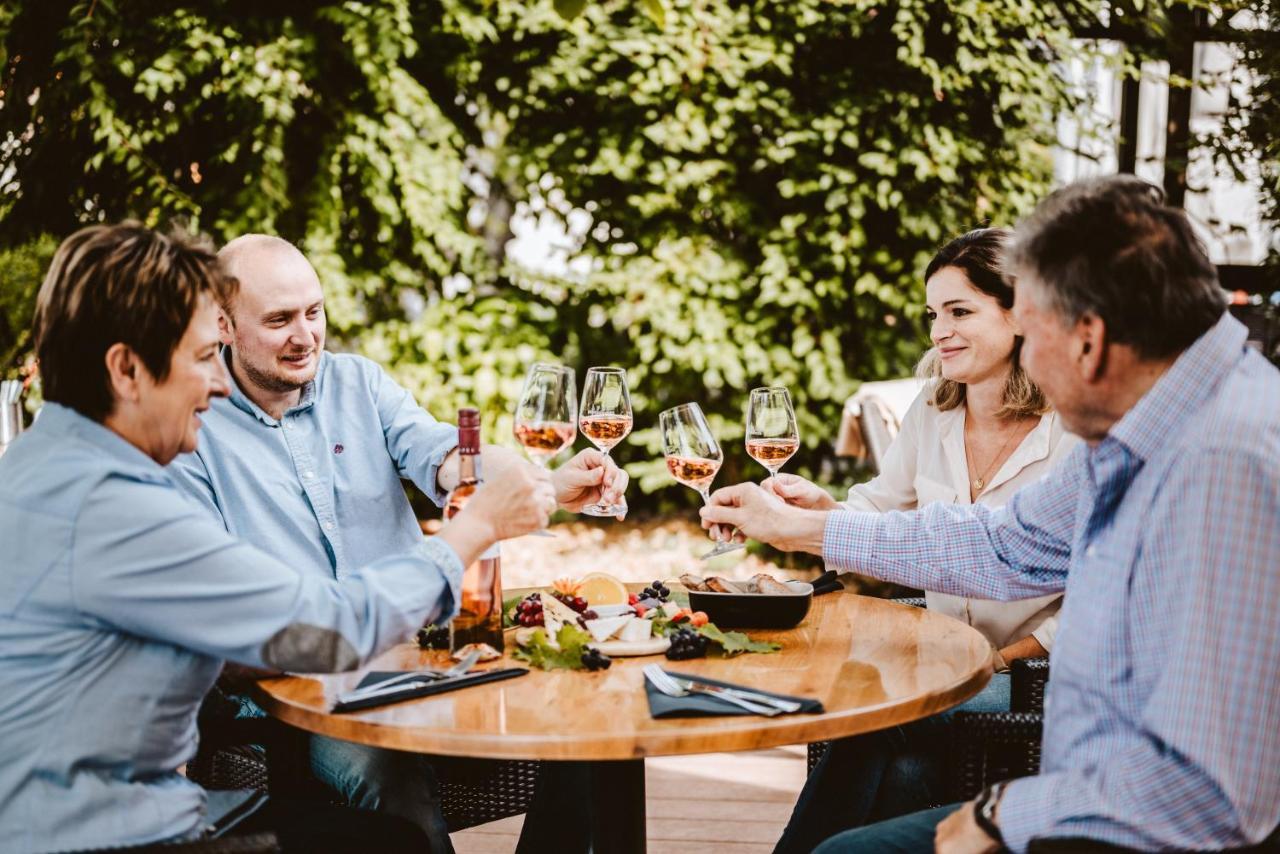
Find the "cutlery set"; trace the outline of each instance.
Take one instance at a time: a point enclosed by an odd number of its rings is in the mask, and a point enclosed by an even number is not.
[[[782,699],[766,694],[739,688],[731,688],[706,682],[675,677],[662,669],[660,665],[650,664],[644,668],[644,676],[658,691],[671,697],[683,697],[695,694],[710,696],[737,706],[753,713],[771,717],[780,714],[798,712],[802,707],[801,703]]]

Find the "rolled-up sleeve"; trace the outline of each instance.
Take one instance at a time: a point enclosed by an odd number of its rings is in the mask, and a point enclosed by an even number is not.
[[[73,599],[80,611],[118,629],[243,664],[296,671],[319,672],[353,669],[387,647],[404,640],[423,622],[451,617],[457,606],[462,565],[450,546],[435,538],[428,539],[408,553],[386,558],[337,581],[298,568],[236,540],[180,496],[171,485],[111,477],[92,489],[76,522],[75,541],[69,556]]]
[[[829,514],[824,531],[823,557],[829,566],[861,572],[902,585],[963,596],[1001,600],[1024,599],[1064,590],[1070,559],[1070,545],[1082,466],[1068,462],[1046,478],[1019,491],[1007,506],[993,510],[981,504],[965,506],[936,503],[915,511],[878,514],[836,511]]]
[[[396,383],[376,364],[367,362],[365,369],[372,388],[388,452],[402,477],[411,481],[438,506],[443,506],[447,496],[438,487],[438,471],[448,454],[457,446],[458,436],[456,427],[439,422],[418,405],[411,394]]]

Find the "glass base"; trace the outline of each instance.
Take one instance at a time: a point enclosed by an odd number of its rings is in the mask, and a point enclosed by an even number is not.
[[[710,551],[700,556],[700,559],[706,560],[741,549],[745,549],[745,544],[737,543],[729,541],[720,542]]]
[[[610,505],[599,503],[586,506],[579,511],[583,514],[599,517],[610,517],[625,516],[629,508],[624,498],[622,501],[614,505]]]

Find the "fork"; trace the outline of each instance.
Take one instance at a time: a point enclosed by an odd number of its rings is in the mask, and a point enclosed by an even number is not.
[[[649,664],[643,670],[646,679],[660,692],[670,697],[683,697],[693,694],[701,694],[716,697],[753,713],[771,717],[782,713],[781,709],[756,703],[742,698],[723,690],[717,690],[711,686],[694,686],[684,687],[668,674],[658,664]]]

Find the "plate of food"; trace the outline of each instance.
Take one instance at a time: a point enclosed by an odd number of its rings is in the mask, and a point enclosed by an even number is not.
[[[709,619],[719,625],[731,627],[784,629],[796,626],[806,617],[812,603],[813,587],[808,582],[792,581],[781,581],[766,573],[760,573],[744,581],[729,580],[718,576],[703,577],[687,574],[680,576],[681,583],[688,591],[690,605],[692,609],[706,613]]]
[[[559,579],[550,590],[539,590],[506,603],[506,622],[511,627],[514,657],[544,669],[607,669],[612,658],[663,654],[672,659],[695,658],[710,654],[729,655],[751,652],[773,652],[781,647],[775,643],[758,643],[737,632],[722,632],[706,615],[672,600],[673,590],[657,579],[639,592],[629,592],[623,583],[604,573],[593,573],[578,581]]]

